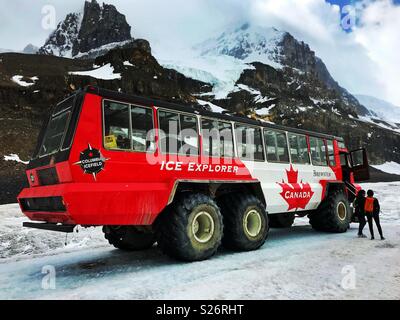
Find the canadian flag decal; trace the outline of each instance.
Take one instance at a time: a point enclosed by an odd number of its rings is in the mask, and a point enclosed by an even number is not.
[[[298,171],[294,170],[293,166],[291,165],[289,170],[286,170],[287,176],[287,183],[283,179],[281,183],[277,183],[282,187],[282,191],[280,194],[283,198],[289,205],[288,211],[295,209],[305,209],[307,205],[310,201],[314,193],[311,189],[310,183],[303,183],[301,180],[298,184]]]

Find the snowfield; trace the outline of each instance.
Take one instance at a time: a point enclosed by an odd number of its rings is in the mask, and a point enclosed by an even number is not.
[[[119,73],[114,73],[114,68],[110,63],[96,69],[87,71],[82,71],[70,72],[68,73],[72,75],[87,76],[92,77],[98,79],[106,80],[110,80],[121,79],[121,74]]]
[[[342,234],[327,234],[314,231],[308,224],[308,218],[297,219],[294,227],[284,230],[272,229],[265,245],[256,252],[234,253],[221,249],[217,255],[210,260],[192,263],[177,262],[161,254],[156,246],[147,251],[128,253],[113,249],[103,238],[100,228],[79,229],[78,233],[68,235],[46,231],[22,228],[22,222],[26,220],[16,204],[0,206],[0,299],[322,299],[400,299],[400,206],[398,200],[400,182],[363,184],[364,189],[373,188],[381,201],[382,210],[381,219],[387,241],[356,238],[358,224],[353,224],[349,232]],[[49,270],[55,270],[55,290],[49,284]]]
[[[29,87],[34,85],[37,80],[39,80],[39,78],[35,76],[30,78],[29,79],[33,82],[28,82],[21,80],[25,77],[21,75],[16,75],[11,78],[12,81],[20,86],[25,87]]]
[[[400,175],[400,164],[396,162],[390,161],[392,162],[387,162],[381,165],[375,165],[371,166],[373,167],[384,172],[391,174]]]
[[[29,162],[30,161],[25,161],[21,160],[19,156],[16,154],[9,154],[11,155],[6,155],[3,157],[4,161],[13,161],[27,165]]]

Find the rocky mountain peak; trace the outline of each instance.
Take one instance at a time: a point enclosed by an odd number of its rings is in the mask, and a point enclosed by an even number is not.
[[[38,51],[40,49],[32,44],[28,44],[23,50],[22,52],[26,54],[36,54]]]
[[[45,44],[39,50],[39,54],[53,55],[72,58],[81,55],[85,56],[85,54],[93,50],[98,49],[105,45],[122,43],[132,40],[131,33],[131,26],[127,23],[125,15],[121,14],[114,5],[103,4],[101,5],[95,0],[85,2],[83,13],[69,13],[64,20],[59,23],[55,31],[49,37]]]
[[[302,81],[308,84],[311,89],[317,85],[321,85],[325,95],[330,95],[330,91],[334,92],[335,96],[342,101],[345,112],[363,115],[368,113],[368,110],[361,105],[350,93],[339,85],[330,74],[327,67],[321,59],[317,57],[315,53],[308,44],[297,39],[289,33],[278,30],[272,27],[268,28],[256,26],[246,22],[239,27],[231,28],[224,32],[218,37],[207,41],[197,46],[203,56],[212,55],[226,55],[243,61],[246,63],[262,63],[270,66],[286,74],[289,82],[295,83],[293,76],[288,75],[294,73],[304,78]],[[299,84],[294,88],[290,90],[295,90]],[[319,93],[317,99],[321,98]]]
[[[49,37],[43,46],[39,49],[38,53],[46,55],[52,55],[64,57],[72,57],[73,48],[77,45],[78,41],[78,33],[80,28],[82,13],[71,13],[66,16],[66,18],[58,24],[56,29]]]
[[[208,40],[197,46],[201,51],[201,55],[225,55],[249,62],[259,61],[271,64],[275,63],[279,63],[279,59],[280,53],[278,45],[282,40],[286,33],[280,31],[275,28],[263,28],[255,26],[249,23],[243,23],[240,27],[232,28],[223,33],[219,37]]]

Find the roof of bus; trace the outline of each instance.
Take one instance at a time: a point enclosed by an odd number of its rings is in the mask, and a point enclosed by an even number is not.
[[[84,92],[96,94],[104,98],[124,102],[143,105],[146,106],[154,106],[183,112],[196,114],[221,120],[231,121],[274,129],[319,137],[327,139],[334,139],[338,141],[344,141],[343,138],[331,135],[305,130],[291,127],[287,127],[249,118],[218,113],[200,109],[195,109],[191,106],[187,106],[144,97],[122,93],[97,87],[93,86],[87,86],[84,90]]]

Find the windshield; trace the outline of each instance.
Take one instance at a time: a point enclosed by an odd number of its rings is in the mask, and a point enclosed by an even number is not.
[[[65,148],[65,143],[64,138],[70,125],[73,110],[74,100],[74,95],[58,104],[53,110],[52,114],[45,128],[45,131],[42,137],[37,154],[40,158],[41,157],[52,154],[57,152],[61,149]],[[67,148],[71,141],[66,141],[69,142]]]
[[[68,111],[52,117],[48,125],[44,139],[39,154],[41,156],[47,155],[59,151],[69,120],[71,113],[72,112]]]

